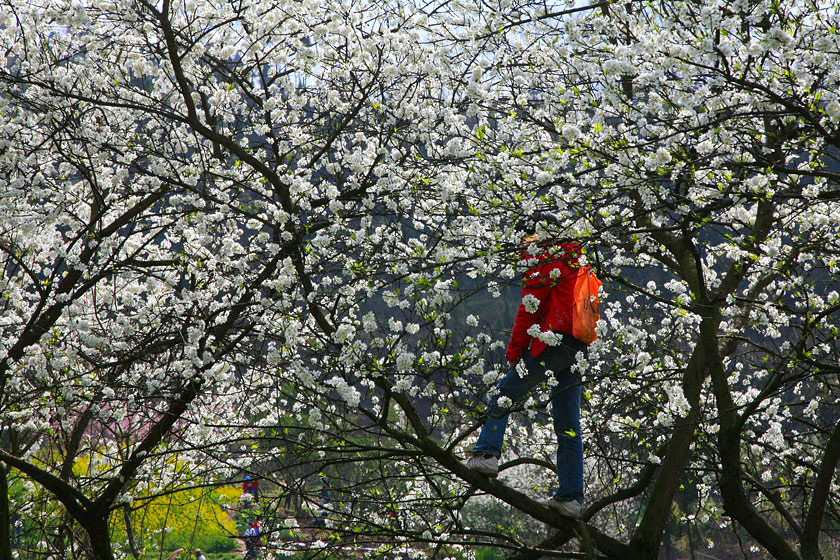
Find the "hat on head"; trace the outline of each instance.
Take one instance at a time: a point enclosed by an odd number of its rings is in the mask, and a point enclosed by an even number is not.
[[[538,211],[533,213],[531,217],[534,222],[541,221],[551,222],[552,223],[558,225],[560,224],[560,219],[558,215],[554,213],[546,211]]]
[[[515,220],[513,226],[515,232],[521,236],[532,234],[536,232],[536,225],[534,219],[530,216],[522,216]]]

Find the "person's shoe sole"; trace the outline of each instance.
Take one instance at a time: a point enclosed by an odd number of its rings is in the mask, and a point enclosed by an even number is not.
[[[482,459],[476,459],[475,457],[468,460],[465,464],[465,466],[488,477],[493,478],[498,478],[498,466],[494,469],[483,466],[482,463],[486,461]],[[498,459],[496,459],[496,464],[498,463]]]
[[[580,519],[583,509],[582,504],[576,501],[560,501],[550,498],[543,503],[547,506],[563,516],[569,518],[576,520]]]

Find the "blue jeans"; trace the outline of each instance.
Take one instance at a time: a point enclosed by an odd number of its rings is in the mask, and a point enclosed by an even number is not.
[[[546,370],[551,370],[558,383],[552,390],[551,405],[554,428],[558,442],[556,458],[558,485],[554,498],[560,501],[583,500],[583,451],[580,422],[581,382],[579,375],[571,371],[577,351],[586,351],[586,345],[565,334],[561,345],[547,347],[537,358],[532,358],[529,350],[522,359],[527,370],[526,376],[520,377],[514,367],[497,383],[498,393],[491,401],[487,412],[488,416],[473,450],[473,454],[491,454],[500,457],[510,409],[501,407],[497,403],[500,396],[508,396],[515,404],[522,402],[529,391],[547,379]]]

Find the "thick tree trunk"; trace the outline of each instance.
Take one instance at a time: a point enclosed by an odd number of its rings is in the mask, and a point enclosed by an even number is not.
[[[91,560],[114,560],[111,546],[108,519],[109,513],[107,507],[97,506],[87,498],[78,490],[56,476],[18,457],[9,454],[0,447],[0,460],[20,470],[51,493],[55,498],[63,504],[69,517],[79,523],[87,534],[89,539]]]
[[[700,411],[699,399],[700,391],[707,369],[704,363],[705,351],[699,342],[686,368],[683,379],[683,392],[691,407],[689,414],[675,427],[668,445],[668,450],[660,466],[645,513],[636,531],[628,544],[628,558],[635,560],[656,560],[659,556],[662,539],[671,511],[674,497],[679,485],[694,437],[696,424]]]
[[[812,495],[802,535],[800,549],[802,556],[805,560],[817,560],[821,557],[819,547],[819,539],[821,526],[826,504],[830,494],[831,483],[840,458],[840,423],[834,427],[826,446]]]
[[[8,480],[5,465],[0,465],[0,560],[11,560],[11,546],[12,540],[11,519],[8,492]]]
[[[103,518],[99,517],[94,517],[83,525],[86,532],[90,540],[91,554],[91,560],[114,560],[109,529],[109,525],[107,517]]]
[[[799,560],[799,556],[781,534],[768,524],[754,508],[743,484],[743,474],[741,464],[741,425],[737,407],[732,397],[723,365],[718,349],[712,342],[717,340],[716,325],[713,320],[705,319],[700,322],[701,337],[708,341],[709,351],[710,374],[717,407],[720,414],[720,427],[718,435],[718,447],[721,458],[720,487],[725,512],[742,526],[760,545],[765,547],[771,556],[778,560]],[[705,315],[711,317],[715,314],[710,306]]]

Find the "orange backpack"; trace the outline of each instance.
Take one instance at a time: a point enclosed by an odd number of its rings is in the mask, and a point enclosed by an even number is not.
[[[598,288],[603,284],[592,271],[591,266],[583,266],[579,270],[574,289],[573,296],[572,333],[575,338],[589,345],[597,339],[595,328],[600,316],[598,310]]]

